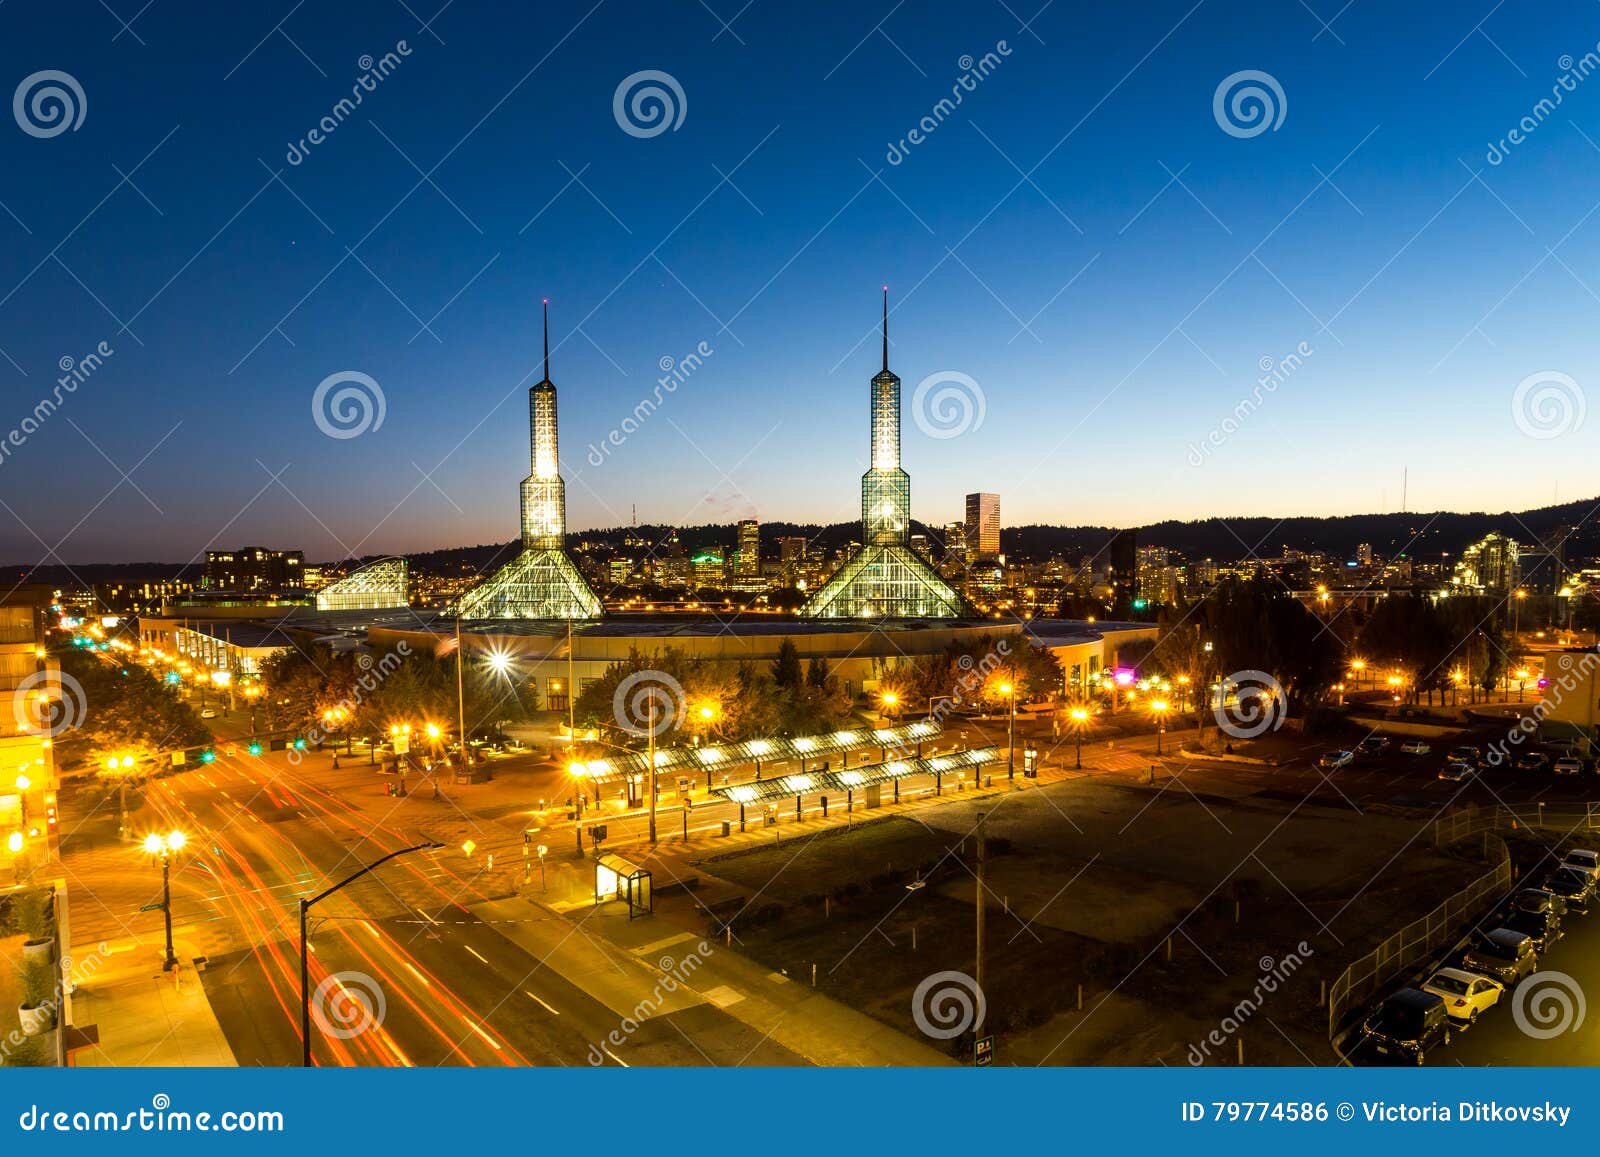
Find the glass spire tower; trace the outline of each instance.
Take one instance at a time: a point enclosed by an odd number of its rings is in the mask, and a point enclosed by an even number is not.
[[[887,286],[884,291],[881,371],[870,382],[871,436],[869,468],[862,478],[862,546],[809,601],[802,614],[817,618],[959,618],[965,610],[960,596],[908,545],[910,522],[909,476],[900,465],[900,380],[888,367]]]
[[[521,482],[521,553],[512,561],[461,597],[454,611],[461,618],[570,619],[597,618],[602,613],[599,601],[565,553],[565,489],[559,472],[556,388],[549,375],[548,300],[544,304],[544,377],[529,390],[531,474]]]

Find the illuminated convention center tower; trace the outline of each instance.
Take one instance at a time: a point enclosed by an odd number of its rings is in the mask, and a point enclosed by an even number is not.
[[[803,616],[822,619],[959,618],[967,612],[962,599],[909,544],[909,477],[900,464],[900,379],[888,369],[887,292],[884,288],[882,371],[871,379],[871,467],[862,477],[862,546],[805,605]]]
[[[454,613],[462,619],[592,619],[601,616],[600,601],[565,553],[565,491],[558,465],[557,393],[549,373],[548,300],[544,304],[544,378],[529,391],[531,474],[521,484],[521,551],[517,557],[461,597]]]

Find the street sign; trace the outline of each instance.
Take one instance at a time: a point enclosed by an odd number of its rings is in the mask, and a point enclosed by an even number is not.
[[[165,906],[162,902],[152,902],[141,906],[139,912],[163,911]]]
[[[975,1067],[987,1067],[993,1064],[994,1036],[979,1037],[975,1043],[974,1061]]]
[[[394,754],[399,755],[408,754],[409,750],[409,735],[401,734],[393,737],[392,743]]]

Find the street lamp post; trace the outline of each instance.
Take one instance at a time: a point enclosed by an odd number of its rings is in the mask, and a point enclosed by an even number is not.
[[[149,854],[159,855],[162,868],[163,898],[161,905],[164,917],[165,931],[165,957],[162,970],[171,971],[178,965],[174,950],[170,887],[170,860],[172,854],[182,849],[187,840],[183,832],[175,830],[164,836],[154,833],[147,836],[144,842],[144,848]]]
[[[399,856],[419,851],[440,850],[444,845],[434,841],[428,841],[388,853],[314,896],[299,899],[300,932],[300,959],[302,1067],[310,1067],[312,1062],[312,1045],[310,1031],[310,1004],[308,938],[308,912],[311,907],[358,879],[373,871],[384,863]]]
[[[1164,731],[1164,720],[1168,705],[1166,700],[1158,699],[1151,702],[1151,709],[1156,718],[1157,728],[1157,742],[1156,753],[1159,757],[1162,753],[1162,739]]]
[[[648,747],[647,758],[648,823],[648,838],[652,845],[658,842],[656,808],[656,771],[655,746],[656,728],[655,724],[656,708],[655,696],[650,696],[649,701]]]
[[[1075,748],[1075,770],[1081,770],[1081,750],[1083,731],[1088,719],[1088,710],[1082,707],[1074,707],[1069,713],[1073,724]]]
[[[1008,780],[1014,779],[1014,759],[1015,747],[1014,743],[1015,711],[1015,686],[1008,682],[1001,684],[999,689],[1008,701]]]

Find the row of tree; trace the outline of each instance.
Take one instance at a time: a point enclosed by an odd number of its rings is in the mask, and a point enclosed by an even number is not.
[[[182,701],[150,669],[130,661],[109,661],[97,653],[69,646],[53,650],[66,686],[61,722],[68,727],[55,740],[56,757],[63,768],[84,762],[100,768],[108,758],[133,756],[139,762],[164,752],[210,743],[212,735],[191,707]],[[82,690],[81,702],[75,701],[73,682]]]
[[[1397,670],[1408,697],[1413,703],[1459,684],[1489,689],[1504,677],[1508,664],[1517,661],[1507,637],[1505,602],[1471,595],[1435,599],[1407,593],[1382,596],[1363,620],[1318,615],[1275,580],[1265,575],[1247,579],[1229,578],[1220,583],[1198,604],[1167,614],[1159,640],[1122,647],[1117,658],[1122,665],[1136,667],[1141,675],[1209,682],[1245,669],[1265,671],[1280,682],[1292,707],[1303,708],[1325,702],[1337,683],[1349,685],[1353,661],[1360,659],[1378,683]]]
[[[422,727],[431,722],[447,735],[459,731],[458,718],[464,712],[469,738],[496,734],[502,724],[525,719],[537,706],[534,690],[524,682],[470,658],[462,671],[460,705],[454,654],[393,650],[381,653],[345,652],[306,654],[292,647],[274,655],[263,665],[262,676],[266,689],[262,702],[266,728],[321,738],[325,742],[341,741],[348,736],[386,735],[393,726]]]

